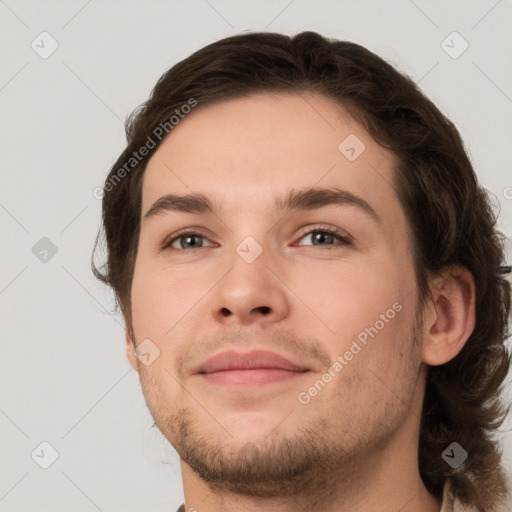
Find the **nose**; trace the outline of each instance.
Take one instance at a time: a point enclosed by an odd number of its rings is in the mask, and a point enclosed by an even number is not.
[[[238,325],[249,325],[255,323],[272,323],[282,321],[290,313],[290,304],[286,286],[279,277],[278,265],[274,258],[270,257],[268,249],[265,249],[254,261],[248,262],[236,252],[231,260],[232,268],[216,287],[212,299],[212,313],[216,321],[232,327]]]

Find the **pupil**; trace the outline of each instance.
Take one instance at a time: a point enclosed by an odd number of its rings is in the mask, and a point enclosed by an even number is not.
[[[325,238],[328,237],[332,237],[333,235],[326,233],[320,232],[316,232],[316,234],[314,237],[314,242],[317,241],[325,241]]]
[[[325,242],[326,238],[333,237],[333,235],[328,233],[320,232],[316,232],[314,238],[313,236],[313,241],[314,243],[319,242]],[[189,244],[193,246],[197,246],[200,244],[196,243],[190,241],[195,240],[196,240],[200,237],[194,236],[187,236],[186,238],[185,236],[186,244]]]
[[[189,244],[190,242],[190,245],[195,246],[200,245],[189,241],[199,238],[196,236],[188,236],[184,239],[186,240],[186,244]]]

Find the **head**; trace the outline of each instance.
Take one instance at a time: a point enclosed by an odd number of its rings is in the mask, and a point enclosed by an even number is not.
[[[457,129],[418,88],[413,81],[363,46],[306,32],[293,37],[270,33],[243,34],[217,41],[176,64],[160,78],[149,98],[127,121],[127,146],[106,178],[102,208],[108,259],[101,270],[93,266],[94,275],[112,287],[126,323],[128,357],[139,373],[145,398],[156,424],[189,466],[218,487],[269,496],[276,481],[280,487],[381,450],[398,429],[408,429],[418,444],[418,470],[428,491],[439,499],[446,476],[453,476],[460,500],[488,508],[508,495],[498,440],[492,437],[508,414],[499,397],[511,362],[505,343],[510,311],[510,285],[503,277],[504,245],[487,192],[479,185]],[[267,392],[232,394],[202,386],[196,367],[219,349],[261,347],[293,357],[309,369],[309,374]],[[447,464],[441,453],[455,440],[470,455],[456,469]],[[147,339],[158,356],[148,366],[135,357],[135,347]],[[155,211],[165,195],[193,197],[166,201],[173,209]]]

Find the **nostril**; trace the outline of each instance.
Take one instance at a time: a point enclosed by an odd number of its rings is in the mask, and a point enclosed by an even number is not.
[[[265,306],[258,308],[260,309],[262,313],[267,314],[270,312],[270,308],[266,306]]]

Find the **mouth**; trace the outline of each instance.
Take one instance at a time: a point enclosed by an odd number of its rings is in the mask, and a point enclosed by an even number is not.
[[[232,386],[237,385],[262,385],[284,381],[300,376],[309,371],[306,370],[300,372],[285,370],[278,368],[256,368],[258,369],[230,370],[226,370],[209,373],[204,373],[200,374],[208,383]]]
[[[245,354],[232,351],[223,352],[209,359],[194,372],[210,384],[229,386],[258,386],[285,381],[300,377],[311,370],[303,365],[292,362],[276,353],[260,350],[256,350]]]

